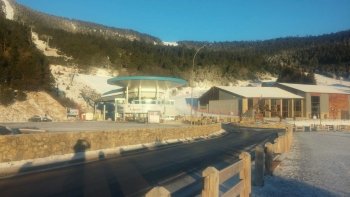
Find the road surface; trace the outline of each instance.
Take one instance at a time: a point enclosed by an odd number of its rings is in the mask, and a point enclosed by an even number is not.
[[[273,130],[255,130],[249,129],[249,131],[230,131],[225,136],[208,140],[195,142],[195,143],[184,144],[136,153],[128,153],[112,159],[107,159],[91,163],[78,165],[44,172],[30,174],[4,179],[0,179],[0,196],[14,196],[18,197],[23,196],[131,196],[142,196],[153,187],[166,179],[182,174],[190,174],[191,172],[203,170],[207,166],[230,160],[232,162],[236,159],[239,152],[245,148],[275,137],[277,131]]]

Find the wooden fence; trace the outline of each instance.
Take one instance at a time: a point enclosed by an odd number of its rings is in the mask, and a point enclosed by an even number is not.
[[[274,155],[279,154],[286,153],[290,151],[292,145],[293,139],[293,127],[292,125],[288,125],[285,133],[274,140],[274,143],[269,143],[271,142],[266,143],[264,149],[261,150],[261,147],[256,147],[255,156],[255,181],[256,179],[255,185],[258,186],[263,186],[264,184],[264,175],[272,175],[273,171]],[[265,165],[262,168],[261,165]]]
[[[223,197],[232,197],[236,196],[245,197],[249,197],[251,193],[252,178],[251,173],[251,158],[250,154],[246,152],[242,152],[239,157],[239,161],[221,170],[220,171],[213,167],[208,167],[202,172],[202,176],[204,179],[204,186],[201,193],[201,197],[218,197],[219,195]],[[285,153],[290,151],[293,139],[293,126],[288,126],[285,133],[274,140],[274,144],[269,142],[265,144],[265,147],[257,146],[255,153],[255,179],[256,186],[263,186],[264,179],[264,175],[272,175],[273,168],[272,163],[275,154]],[[146,197],[170,197],[171,193],[163,187],[155,187],[146,194]],[[220,185],[239,173],[239,181],[234,186],[224,193],[220,195]]]
[[[213,167],[208,167],[203,171],[202,176],[204,179],[204,188],[202,189],[201,196],[204,197],[219,197],[219,186],[226,181],[239,173],[239,182],[225,193],[220,196],[226,197],[239,196],[245,197],[249,197],[251,190],[251,158],[250,154],[246,152],[242,152],[239,157],[240,159],[239,161],[231,165],[220,171]],[[146,197],[169,197],[171,196],[170,192],[163,187],[155,187],[146,194]]]

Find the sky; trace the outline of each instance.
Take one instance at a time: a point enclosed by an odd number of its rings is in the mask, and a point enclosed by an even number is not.
[[[263,40],[281,37],[318,35],[346,30],[350,30],[350,0],[18,0],[16,1],[33,9],[54,15],[98,23],[109,26],[121,28],[131,29],[157,37],[164,41],[179,41],[183,40],[206,41],[231,41],[254,40]]]

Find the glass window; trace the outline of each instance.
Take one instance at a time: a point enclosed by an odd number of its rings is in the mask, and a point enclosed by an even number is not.
[[[253,107],[253,100],[254,99],[250,98],[248,100],[248,110],[249,110],[253,109],[254,105]]]
[[[317,116],[318,119],[320,116],[320,97],[318,96],[311,96],[311,112],[312,112],[311,116],[314,117],[312,116]]]
[[[302,113],[301,115],[302,109],[301,111],[302,107],[301,104],[301,100],[299,99],[295,100],[294,101],[294,116],[297,117],[302,117]]]
[[[289,103],[287,99],[283,99],[282,102],[282,114],[283,118],[285,118],[289,117],[289,112],[288,114],[289,110],[288,112],[289,104]]]
[[[277,100],[275,99],[271,99],[271,116],[274,117],[278,116],[279,114],[277,104]]]

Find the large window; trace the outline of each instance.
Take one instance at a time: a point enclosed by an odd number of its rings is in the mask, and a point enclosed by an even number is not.
[[[289,103],[287,99],[283,99],[282,102],[282,114],[283,118],[285,118],[289,117],[289,110],[288,112]]]
[[[296,99],[298,100],[294,100],[294,116],[297,117],[302,117],[302,108],[301,99]]]
[[[252,98],[248,98],[248,110],[252,110],[254,106],[253,103],[253,99]]]
[[[311,96],[311,110],[312,114],[311,115],[312,117],[315,116],[319,118],[320,116],[320,97],[318,96]]]
[[[279,116],[280,112],[279,111],[279,105],[277,105],[277,100],[275,99],[271,99],[271,115],[272,117],[276,117]]]

